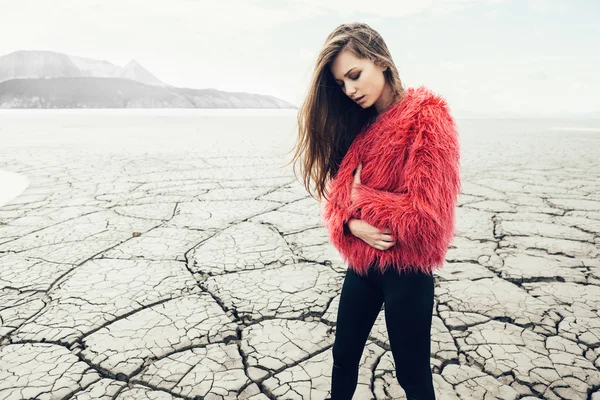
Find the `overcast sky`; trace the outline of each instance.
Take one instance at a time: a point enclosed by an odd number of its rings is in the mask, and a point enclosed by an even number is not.
[[[166,1],[146,0],[0,0],[0,56],[18,50],[46,50],[105,60],[122,66],[134,58],[163,81],[176,86],[269,94],[299,105],[303,100],[316,56],[326,37],[338,24],[357,21],[367,23],[381,33],[389,47],[405,86],[426,85],[447,99],[455,111],[544,113],[600,112],[600,50],[600,1],[596,0],[359,0],[170,0]]]

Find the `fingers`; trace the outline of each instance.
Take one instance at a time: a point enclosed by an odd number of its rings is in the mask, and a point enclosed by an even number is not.
[[[396,243],[394,242],[388,242],[380,240],[375,242],[374,242],[372,246],[373,247],[379,250],[386,250],[393,246]]]
[[[394,240],[391,234],[382,233],[379,238],[380,240],[388,242]]]

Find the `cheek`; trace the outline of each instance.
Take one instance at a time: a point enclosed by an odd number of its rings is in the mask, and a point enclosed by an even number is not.
[[[378,92],[382,89],[383,85],[383,84],[378,77],[374,76],[371,75],[368,79],[363,86],[369,90],[369,92],[373,93],[377,93]]]

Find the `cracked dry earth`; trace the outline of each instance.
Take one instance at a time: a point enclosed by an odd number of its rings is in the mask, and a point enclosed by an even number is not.
[[[130,156],[125,154],[77,153],[55,149],[47,154],[16,150],[2,157],[0,168],[21,173],[30,179],[30,187],[0,210],[0,399],[323,399],[328,396],[337,305],[346,267],[328,241],[318,203],[309,196],[280,158],[254,156],[200,157],[196,154]],[[431,360],[437,399],[599,399],[600,377],[600,176],[597,159],[560,167],[551,159],[524,160],[482,168],[465,158],[462,193],[457,211],[457,233],[443,269],[436,271]],[[355,399],[404,399],[404,394],[397,382],[382,310],[365,347]]]

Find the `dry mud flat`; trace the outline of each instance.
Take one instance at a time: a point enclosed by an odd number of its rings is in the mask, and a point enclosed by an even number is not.
[[[253,154],[205,157],[194,154],[138,156],[53,150],[48,152],[12,151],[0,158],[0,168],[24,174],[32,183],[21,195],[0,209],[0,399],[323,399],[328,396],[337,305],[346,267],[328,242],[317,202],[309,197],[280,159]],[[475,171],[467,162],[457,215],[457,233],[443,269],[436,271],[431,361],[438,399],[600,399],[600,350],[600,174],[598,165],[536,165],[518,161]],[[396,379],[382,310],[363,353],[356,399],[397,399],[405,396]]]

